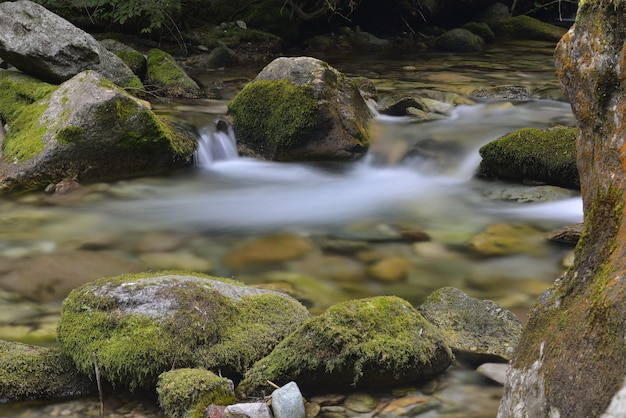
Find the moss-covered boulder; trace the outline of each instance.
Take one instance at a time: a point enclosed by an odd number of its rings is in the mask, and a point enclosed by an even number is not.
[[[147,69],[147,60],[144,54],[121,42],[111,39],[105,39],[100,41],[100,44],[106,48],[109,51],[113,53],[125,63],[131,70],[136,75],[143,80],[145,77]]]
[[[65,352],[73,358],[79,370],[92,376],[93,352],[97,353],[102,378],[112,383],[126,386],[130,388],[153,388],[160,374],[173,368],[201,368],[218,371],[224,376],[236,379],[253,363],[266,355],[285,337],[309,317],[309,313],[298,301],[281,293],[251,288],[234,281],[195,275],[172,274],[126,275],[98,280],[84,285],[71,292],[64,302],[58,329],[58,338]]]
[[[458,52],[473,52],[485,50],[486,45],[483,38],[467,29],[461,28],[456,28],[448,31],[436,38],[435,43],[435,47],[440,50]]]
[[[145,83],[147,89],[156,95],[163,96],[189,98],[200,98],[204,96],[203,91],[194,80],[190,78],[187,74],[171,55],[166,52],[159,49],[150,49],[147,55],[147,71]]]
[[[160,173],[190,164],[196,145],[195,139],[187,133],[181,132],[161,120],[141,102],[95,72],[87,71],[77,75],[40,100],[23,109],[10,125],[1,146],[0,173],[0,191],[40,189],[51,183],[57,183],[66,178],[84,181],[113,179]]]
[[[203,418],[205,409],[210,405],[229,405],[236,402],[233,382],[204,369],[196,369],[184,368],[165,372],[159,376],[156,390],[158,394],[159,404],[166,417],[174,418]]]
[[[506,362],[510,360],[521,336],[522,328],[520,321],[514,314],[492,301],[475,299],[456,288],[446,287],[433,292],[419,308],[420,313],[440,331],[457,358],[479,364],[489,362]]]
[[[345,390],[351,388],[378,387],[409,382],[430,377],[444,371],[452,363],[453,355],[438,331],[407,302],[395,296],[384,296],[345,302],[335,305],[319,316],[308,320],[274,349],[270,355],[257,362],[245,375],[237,390],[240,396],[259,395],[268,391],[267,379],[279,385],[293,380],[305,391],[316,391]]]
[[[581,186],[576,161],[576,129],[560,126],[543,130],[532,128],[525,128],[503,136],[481,147],[479,151],[482,159],[476,174],[478,178],[500,179],[509,181],[548,184],[573,189],[577,189]]]
[[[14,342],[0,340],[0,403],[39,399],[58,399],[88,394],[96,391],[95,382],[78,372],[71,359],[57,348],[35,346]]]
[[[264,159],[283,161],[326,160],[343,161],[356,159],[363,156],[369,145],[368,122],[373,116],[358,89],[342,74],[322,61],[308,57],[278,58],[263,69],[228,105],[228,113],[232,120],[239,146]]]
[[[558,42],[561,37],[565,34],[567,30],[561,27],[546,23],[526,15],[521,15],[498,20],[492,23],[491,27],[497,38],[503,39],[518,39],[537,40]]]

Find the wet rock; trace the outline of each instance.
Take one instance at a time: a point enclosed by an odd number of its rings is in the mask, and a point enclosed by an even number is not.
[[[486,46],[484,40],[479,36],[466,29],[460,28],[456,28],[446,32],[442,35],[436,38],[435,43],[436,49],[445,51],[462,52],[475,52],[484,50]]]
[[[224,412],[224,418],[273,418],[270,409],[266,403],[260,402],[256,402],[254,403],[241,403],[227,406]]]
[[[414,417],[441,406],[441,401],[434,398],[419,396],[408,396],[403,398],[392,400],[389,404],[385,406],[377,417],[383,418],[402,417]]]
[[[462,26],[462,29],[466,29],[482,38],[487,44],[492,43],[495,39],[495,35],[490,27],[487,23],[483,22],[468,22]]]
[[[381,97],[377,104],[377,109],[379,113],[394,116],[407,116],[407,108],[415,108],[427,112],[426,105],[422,103],[419,99],[412,96],[390,95]]]
[[[489,257],[510,255],[513,254],[527,254],[537,250],[537,244],[542,242],[545,239],[542,233],[533,227],[525,224],[503,223],[498,223],[489,226],[482,232],[469,239],[466,244],[471,252],[479,256]]]
[[[368,274],[375,279],[384,282],[395,282],[402,281],[406,279],[410,270],[413,266],[413,264],[410,260],[403,257],[387,257],[375,263],[367,269]]]
[[[159,376],[156,389],[158,396],[158,402],[165,415],[172,418],[184,418],[190,416],[202,416],[203,411],[211,405],[227,405],[235,403],[234,386],[231,380],[220,377],[209,371],[200,369],[190,369],[184,368],[165,372]]]
[[[235,249],[228,254],[225,259],[226,264],[232,269],[237,270],[243,269],[248,267],[274,263],[278,263],[299,258],[313,250],[313,244],[308,238],[292,233],[279,233],[281,234],[270,235],[262,237],[244,244]]]
[[[481,196],[495,200],[511,201],[523,203],[548,202],[562,200],[576,196],[577,192],[571,189],[567,189],[562,187],[546,185],[540,186],[530,186],[509,184],[504,187],[499,187],[495,188],[491,187],[481,190]]]
[[[0,57],[23,72],[53,83],[61,83],[86,70],[95,70],[117,85],[125,86],[141,87],[141,83],[127,66],[120,59],[100,45],[93,37],[40,5],[26,0],[0,3]]]
[[[190,98],[201,98],[205,95],[202,90],[194,80],[190,78],[171,55],[164,51],[157,49],[150,49],[147,55],[147,71],[145,83],[149,91],[159,96]]]
[[[529,16],[523,15],[499,19],[490,25],[497,38],[501,39],[503,38],[518,39],[538,40],[558,42],[568,29],[563,28],[543,22]]]
[[[475,90],[470,93],[470,97],[476,99],[499,100],[503,100],[526,101],[530,99],[530,93],[529,89],[523,86],[512,86],[507,85],[503,86],[500,86],[488,88],[482,88]]]
[[[577,190],[580,186],[579,175],[576,164],[575,128],[559,126],[553,128],[542,130],[531,128],[522,129],[506,135],[487,144],[479,149],[482,159],[476,174],[477,178],[492,178],[520,182],[529,182],[554,185]]]
[[[503,385],[505,384],[506,380],[506,373],[508,368],[508,364],[502,363],[484,363],[477,368],[478,372],[492,380]]]
[[[139,175],[154,174],[189,164],[196,145],[195,141],[189,134],[180,132],[163,122],[141,102],[105,79],[96,72],[88,71],[77,75],[63,84],[43,99],[26,107],[11,126],[2,144],[3,155],[0,161],[0,191],[38,189],[68,178],[73,178],[81,181],[123,178]]]
[[[322,61],[308,57],[290,58],[278,58],[265,67],[228,105],[228,113],[232,120],[239,146],[248,149],[265,159],[283,161],[330,160],[339,161],[354,160],[363,156],[369,145],[369,135],[366,124],[373,116],[361,94],[346,76]]]
[[[577,223],[579,224],[569,225],[550,232],[546,234],[546,239],[556,242],[565,244],[576,245],[580,239],[583,231],[583,223]]]
[[[267,380],[277,383],[293,380],[303,389],[309,391],[323,391],[344,390],[353,387],[378,387],[404,383],[441,373],[448,367],[452,360],[452,354],[432,325],[421,316],[409,303],[397,297],[385,296],[343,302],[330,308],[320,316],[309,319],[273,350],[271,354],[256,363],[246,373],[237,390],[240,395],[250,396],[263,393],[267,387]]]
[[[44,302],[61,300],[69,294],[71,290],[85,283],[104,277],[125,273],[141,271],[143,267],[139,264],[119,256],[103,252],[81,251],[69,251],[49,254],[40,254],[18,259],[0,257],[0,287],[21,295],[29,300]]]
[[[450,287],[446,287],[433,292],[419,308],[423,316],[434,325],[442,334],[446,343],[450,346],[457,357],[473,363],[509,361],[520,338],[522,327],[520,322],[514,314],[491,301],[472,298],[460,290]]]
[[[274,346],[309,317],[308,311],[294,299],[281,293],[251,288],[231,280],[197,276],[142,274],[101,279],[84,285],[71,292],[64,302],[58,329],[58,338],[63,348],[74,360],[80,370],[89,375],[93,374],[92,355],[95,350],[98,354],[102,377],[112,383],[134,388],[152,388],[160,374],[177,365],[209,369],[220,369],[223,375],[234,379],[241,375],[250,365],[270,352]]]
[[[0,403],[39,399],[55,399],[72,397],[94,393],[96,383],[77,371],[70,357],[64,354],[58,348],[40,347],[19,343],[0,340]]]
[[[274,418],[306,418],[306,413],[303,398],[298,386],[295,382],[290,382],[280,388],[272,392],[272,398],[271,407]]]
[[[140,255],[140,260],[149,268],[155,270],[166,270],[170,269],[179,270],[193,271],[206,273],[210,272],[213,268],[211,261],[186,252],[153,252]]]
[[[356,392],[348,395],[343,403],[343,406],[348,409],[355,412],[364,413],[372,411],[377,405],[377,400],[369,394],[361,392]]]
[[[112,39],[105,39],[100,41],[100,44],[113,53],[125,63],[131,70],[136,75],[142,80],[145,78],[147,70],[147,59],[142,53],[122,43]]]

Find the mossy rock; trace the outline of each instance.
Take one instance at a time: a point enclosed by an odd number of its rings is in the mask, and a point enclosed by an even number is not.
[[[526,15],[518,15],[520,16],[511,17],[499,20],[493,23],[491,27],[497,38],[536,40],[558,42],[567,31],[567,29],[544,22]]]
[[[308,57],[278,58],[264,68],[228,105],[228,114],[232,121],[242,154],[253,154],[265,159],[281,161],[339,161],[354,160],[363,156],[369,145],[368,122],[373,116],[357,88],[342,74],[322,61]]]
[[[453,355],[437,330],[427,321],[406,301],[394,296],[383,296],[345,302],[333,306],[323,314],[308,320],[274,349],[270,355],[257,362],[245,375],[237,390],[240,396],[261,395],[270,389],[267,384],[268,380],[280,385],[295,380],[304,391],[318,391],[344,390],[367,387],[381,387],[428,378],[444,371],[452,361]]]
[[[475,52],[484,50],[486,46],[484,40],[476,34],[466,29],[460,28],[456,28],[446,32],[435,39],[435,48],[439,50],[457,52]]]
[[[44,82],[16,71],[0,70],[0,119],[6,123],[11,124],[25,107],[32,104],[48,95],[58,87]]]
[[[576,128],[559,126],[543,130],[532,128],[525,128],[506,135],[481,147],[479,151],[482,159],[476,174],[477,178],[498,179],[517,182],[525,182],[554,185],[577,190],[580,186],[580,181],[576,163]]]
[[[202,90],[194,80],[190,78],[171,55],[159,49],[150,49],[147,55],[147,71],[145,83],[148,90],[157,95],[173,97],[192,98],[201,98],[205,96]]]
[[[64,83],[40,100],[23,109],[10,125],[2,144],[2,157],[0,161],[0,190],[9,191],[38,189],[68,178],[80,181],[100,181],[159,173],[190,164],[197,143],[191,134],[179,130],[159,118],[139,100],[93,71],[85,71]]]
[[[159,404],[166,417],[174,418],[203,418],[205,409],[210,405],[229,405],[236,402],[233,382],[204,369],[195,369],[185,368],[165,372],[158,377],[157,389]]]
[[[495,39],[495,34],[487,23],[483,22],[468,22],[462,26],[462,29],[465,29],[477,35],[483,39],[487,43],[492,43]]]
[[[57,348],[35,346],[14,342],[0,340],[0,403],[39,399],[57,399],[89,394],[95,392],[95,382],[78,372],[71,359]]]
[[[510,360],[521,336],[522,328],[520,321],[513,313],[492,301],[473,298],[456,288],[446,287],[433,292],[419,308],[420,313],[439,330],[457,358],[477,364],[489,362],[506,362]]]
[[[126,275],[94,281],[76,289],[65,299],[58,329],[58,338],[65,352],[69,354],[83,373],[93,376],[93,352],[97,353],[102,378],[114,384],[120,384],[133,389],[138,388],[153,389],[160,374],[173,368],[201,368],[218,371],[233,379],[240,377],[249,366],[266,355],[286,336],[310,316],[308,312],[297,300],[281,293],[251,288],[234,281],[206,276],[164,273],[160,274]]]

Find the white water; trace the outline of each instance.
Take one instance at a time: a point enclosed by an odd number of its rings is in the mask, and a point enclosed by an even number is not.
[[[474,219],[478,224],[493,222],[493,218],[573,223],[582,221],[582,211],[579,197],[555,203],[515,205],[504,204],[480,198],[481,190],[492,188],[493,184],[471,180],[479,161],[478,147],[508,132],[524,127],[546,127],[554,123],[572,121],[568,104],[544,100],[511,107],[491,105],[458,106],[446,119],[418,124],[407,123],[405,118],[378,117],[374,124],[379,136],[369,155],[360,162],[340,169],[304,164],[270,162],[238,157],[233,133],[203,128],[196,158],[198,175],[183,186],[178,181],[161,196],[124,203],[124,213],[156,222],[162,227],[247,231],[291,227],[330,227],[373,217],[389,220],[410,213],[426,220],[428,226],[443,224],[454,218]],[[400,142],[410,145],[432,138],[440,144],[454,143],[454,152],[445,153],[444,164],[427,159],[410,160],[394,165],[375,163],[387,157],[382,154]]]

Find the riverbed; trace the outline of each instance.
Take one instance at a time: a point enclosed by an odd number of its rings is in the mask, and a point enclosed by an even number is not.
[[[67,194],[50,196],[39,193],[0,198],[0,338],[52,345],[63,298],[74,287],[110,272],[181,269],[237,279],[247,284],[281,290],[298,298],[315,314],[342,300],[379,295],[397,295],[418,306],[432,290],[453,285],[476,297],[490,299],[517,313],[522,321],[535,299],[564,271],[572,256],[573,247],[547,241],[545,235],[551,230],[582,221],[581,204],[577,192],[538,185],[516,185],[476,180],[472,176],[480,160],[478,148],[499,136],[524,127],[546,128],[557,124],[574,125],[571,109],[560,93],[552,59],[553,43],[524,41],[495,45],[480,54],[418,53],[367,53],[322,58],[349,76],[366,76],[374,82],[380,95],[428,90],[469,97],[474,90],[505,85],[524,86],[530,93],[529,101],[479,100],[460,105],[438,120],[416,123],[408,118],[377,116],[370,126],[374,139],[370,154],[360,161],[346,165],[279,163],[255,160],[213,150],[192,168],[164,176],[86,185]],[[219,80],[224,86],[224,99],[188,101],[155,106],[157,113],[199,129],[202,140],[228,144],[237,138],[215,132],[215,121],[223,116],[228,101],[259,69],[206,72],[204,82]],[[272,237],[304,237],[315,245],[312,250],[296,258],[234,263],[232,256],[261,241],[269,253],[274,253]],[[507,253],[483,255],[473,250],[467,243],[495,225],[506,231],[516,230],[516,245]],[[2,409],[0,416],[57,416],[50,409],[96,408],[92,399],[73,403],[24,405]],[[459,396],[470,386],[478,393],[495,389],[468,370],[450,376]],[[377,275],[371,267],[384,259],[406,260],[399,275]],[[394,151],[425,143],[433,153],[419,158],[394,159]],[[473,409],[494,417],[497,396],[489,396]],[[156,414],[119,400],[114,402],[135,411],[125,417]]]

